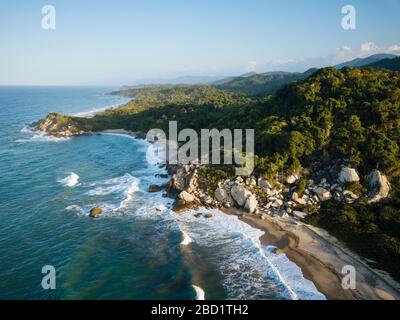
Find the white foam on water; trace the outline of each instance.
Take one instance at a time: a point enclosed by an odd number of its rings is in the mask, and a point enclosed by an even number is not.
[[[33,128],[29,126],[24,126],[20,131],[20,132],[25,133],[31,133],[33,132]]]
[[[205,293],[203,289],[195,285],[192,285],[192,286],[196,293],[196,300],[205,300]]]
[[[208,247],[217,255],[217,262],[224,279],[223,284],[227,291],[230,299],[261,299],[272,292],[283,293],[285,298],[295,300],[299,299],[321,300],[326,298],[316,288],[312,282],[304,278],[300,268],[283,254],[275,254],[270,246],[262,246],[259,239],[264,233],[239,220],[237,216],[228,215],[218,210],[203,209],[194,211],[192,210],[182,215],[175,215],[178,222],[182,224],[185,231],[197,245]],[[214,216],[210,220],[203,217],[197,218],[193,215],[199,211],[210,213]]]
[[[119,206],[114,206],[113,215],[119,214],[130,215],[135,215],[135,217],[150,218],[158,217],[162,215],[170,216],[170,211],[166,210],[173,200],[162,197],[162,192],[149,194],[147,191],[149,186],[153,184],[161,186],[170,180],[167,178],[162,178],[158,175],[167,173],[166,169],[144,162],[145,167],[134,171],[134,175],[128,173],[123,176],[89,184],[87,186],[94,188],[85,193],[89,196],[96,197],[111,195],[122,195],[126,198],[120,202]],[[134,140],[138,147],[137,154],[145,154],[150,143],[145,140],[136,138],[128,133],[110,132],[102,132],[101,135],[107,135],[116,136],[129,139]],[[110,204],[106,202],[99,206]],[[135,192],[138,195],[135,197]]]
[[[35,142],[62,142],[70,140],[72,138],[55,137],[50,135],[46,132],[42,131],[35,131],[31,128],[26,126],[20,130],[22,133],[26,133],[32,135],[28,138],[22,139],[18,139],[14,142],[20,143]]]
[[[160,212],[164,212],[167,208],[164,204],[161,204],[157,206],[156,209],[156,210]]]
[[[181,230],[183,237],[183,241],[182,239],[181,245],[186,246],[188,246],[191,242],[192,244],[192,239],[190,237],[185,231]]]
[[[134,193],[139,190],[139,180],[137,179],[135,180],[134,180],[124,193],[126,197],[120,204],[120,206],[116,209],[119,210],[120,210],[124,208],[130,203],[133,198]]]
[[[102,181],[90,184],[89,186],[96,187],[85,194],[92,196],[103,196],[113,194],[124,193],[124,194],[128,193],[131,196],[134,192],[138,190],[139,180],[135,177],[129,174],[124,174],[126,175],[122,176]]]
[[[66,178],[58,180],[58,182],[64,185],[64,186],[72,188],[78,185],[80,177],[76,174],[73,172],[71,172]]]
[[[71,205],[67,207],[66,206],[65,210],[70,211],[79,211],[83,209],[78,205]]]

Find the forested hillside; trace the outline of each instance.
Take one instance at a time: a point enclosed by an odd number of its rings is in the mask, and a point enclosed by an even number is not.
[[[381,68],[393,71],[400,71],[400,57],[396,57],[398,58],[386,59],[384,59],[374,63],[368,65],[365,67],[374,68]]]

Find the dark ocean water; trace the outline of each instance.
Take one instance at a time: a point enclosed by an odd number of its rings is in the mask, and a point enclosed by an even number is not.
[[[205,299],[296,299],[323,298],[311,283],[302,277],[300,269],[283,255],[276,255],[267,247],[261,247],[258,238],[262,233],[232,217],[213,210],[214,219],[195,218],[193,212],[178,216],[168,209],[172,201],[159,194],[151,194],[146,191],[151,183],[161,184],[167,182],[157,176],[165,170],[146,162],[146,143],[124,135],[102,134],[69,139],[55,139],[29,130],[29,124],[42,118],[49,112],[76,114],[123,103],[123,99],[103,94],[116,88],[92,87],[0,87],[0,299],[196,299],[205,294]],[[56,268],[56,290],[43,290],[41,268],[50,264]],[[104,209],[105,215],[97,220],[87,217],[90,209],[97,206]]]

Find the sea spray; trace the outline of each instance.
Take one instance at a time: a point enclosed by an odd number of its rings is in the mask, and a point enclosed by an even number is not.
[[[126,197],[120,204],[120,206],[116,209],[119,210],[124,209],[129,203],[133,198],[134,193],[139,190],[139,180],[137,179],[135,180],[134,180],[124,193]]]
[[[57,181],[67,187],[73,188],[74,187],[77,185],[78,185],[80,177],[76,173],[72,172],[65,178]]]
[[[185,231],[181,230],[183,237],[183,241],[182,239],[181,245],[186,246],[188,246],[191,242],[192,244],[192,239],[190,237]]]
[[[192,286],[196,293],[196,300],[205,300],[205,293],[203,289],[195,285],[192,285]]]
[[[31,128],[27,126],[25,126],[19,131],[24,134],[29,136],[26,138],[20,139],[16,139],[15,142],[18,143],[39,142],[64,142],[69,140],[72,138],[66,137],[57,137],[49,135],[47,132],[41,131],[35,131]]]

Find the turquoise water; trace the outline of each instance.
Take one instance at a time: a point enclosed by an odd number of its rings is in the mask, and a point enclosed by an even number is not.
[[[55,139],[30,131],[28,125],[51,112],[76,114],[122,103],[126,100],[103,94],[116,88],[72,87],[0,87],[0,299],[197,299],[204,293],[206,299],[265,299],[322,298],[313,285],[302,277],[300,270],[283,255],[275,255],[267,248],[262,248],[257,240],[261,233],[240,222],[237,218],[214,211],[214,219],[194,218],[194,211],[180,216],[169,211],[171,200],[162,197],[162,193],[150,194],[146,190],[151,183],[162,184],[168,181],[159,177],[165,170],[148,164],[145,155],[147,144],[127,136],[111,134],[101,134],[69,139]],[[53,265],[57,271],[56,290],[44,290],[41,285],[43,275],[41,271],[44,265]],[[103,207],[105,214],[99,219],[88,218],[88,213],[94,206]]]

